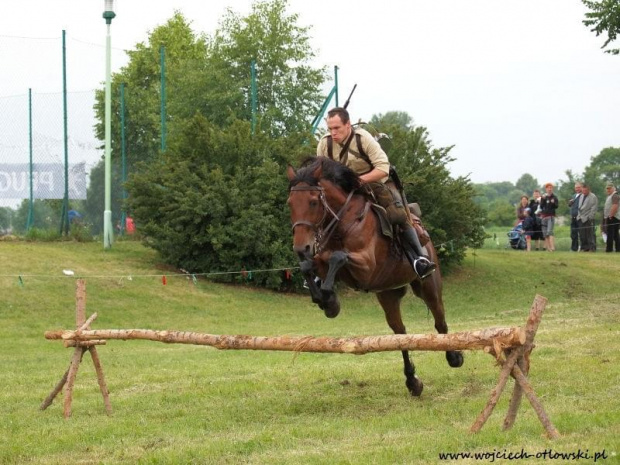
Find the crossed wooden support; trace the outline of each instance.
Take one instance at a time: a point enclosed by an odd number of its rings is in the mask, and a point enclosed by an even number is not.
[[[99,357],[96,349],[96,345],[105,345],[106,341],[99,340],[89,341],[82,341],[74,340],[64,342],[65,347],[75,347],[74,352],[69,367],[52,391],[40,406],[40,410],[44,410],[51,405],[54,399],[61,391],[65,386],[64,399],[64,417],[68,419],[71,415],[72,394],[77,372],[83,356],[87,350],[90,354],[95,368],[100,389],[103,396],[106,413],[111,414],[112,410],[109,398],[109,392],[106,385],[103,371]],[[76,301],[76,333],[90,329],[90,325],[97,317],[96,312],[86,321],[86,288],[84,280],[77,280]]]
[[[527,397],[550,438],[558,438],[559,434],[545,412],[528,379],[531,352],[535,346],[533,342],[547,301],[544,297],[537,295],[532,306],[525,327],[492,328],[448,334],[421,334],[370,336],[353,338],[301,337],[291,337],[287,336],[273,337],[215,335],[190,332],[131,329],[123,330],[90,330],[90,324],[98,317],[96,313],[86,320],[85,315],[86,292],[84,280],[78,280],[76,295],[76,331],[47,331],[44,336],[48,339],[62,339],[66,347],[76,347],[69,368],[60,381],[41,405],[41,410],[46,409],[65,386],[64,409],[64,418],[71,417],[72,391],[79,366],[85,352],[90,352],[95,367],[107,414],[112,413],[109,396],[96,346],[106,344],[107,339],[139,339],[170,343],[206,345],[222,349],[251,350],[280,350],[300,352],[322,352],[363,354],[371,352],[406,350],[431,350],[436,351],[459,350],[482,350],[494,356],[501,369],[498,382],[484,408],[470,429],[471,433],[480,431],[495,407],[506,385],[509,375],[516,379],[509,409],[503,425],[503,429],[510,429],[514,423],[523,395]]]

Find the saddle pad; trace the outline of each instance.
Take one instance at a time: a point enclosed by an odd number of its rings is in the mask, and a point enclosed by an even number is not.
[[[382,234],[392,240],[394,236],[393,237],[393,232],[392,227],[387,217],[387,213],[385,209],[381,206],[371,202],[371,206],[376,213],[380,223],[381,229]]]

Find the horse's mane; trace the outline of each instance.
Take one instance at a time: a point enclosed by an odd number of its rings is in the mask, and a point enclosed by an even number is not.
[[[338,162],[325,157],[309,157],[301,163],[300,167],[296,173],[296,175],[290,182],[289,189],[294,186],[300,183],[306,183],[312,186],[318,185],[320,179],[325,179],[335,184],[348,193],[360,187],[361,183],[358,175],[352,170],[346,166]],[[321,168],[321,173],[319,178],[315,177],[315,173],[318,168]]]

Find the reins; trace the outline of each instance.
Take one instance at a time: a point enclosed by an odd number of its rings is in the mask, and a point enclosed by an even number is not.
[[[321,219],[316,223],[305,220],[296,221],[292,226],[293,231],[297,225],[303,225],[311,227],[315,232],[317,248],[317,252],[321,251],[324,246],[329,240],[335,231],[337,225],[341,220],[341,216],[345,211],[355,191],[350,192],[345,202],[337,213],[330,207],[326,200],[324,188],[320,186],[294,186],[289,190],[294,191],[319,191],[319,198],[324,208],[323,215]],[[332,218],[328,225],[323,228],[320,226],[325,222],[328,213],[331,214]]]

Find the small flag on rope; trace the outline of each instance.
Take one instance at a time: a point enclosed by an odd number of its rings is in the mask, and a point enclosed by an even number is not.
[[[18,278],[18,283],[20,287],[24,287],[24,283],[21,274]]]
[[[167,280],[165,275],[163,275],[162,278],[162,284],[165,285],[167,284]]]
[[[196,274],[192,274],[192,280],[194,285],[197,285],[197,279],[195,275]]]

